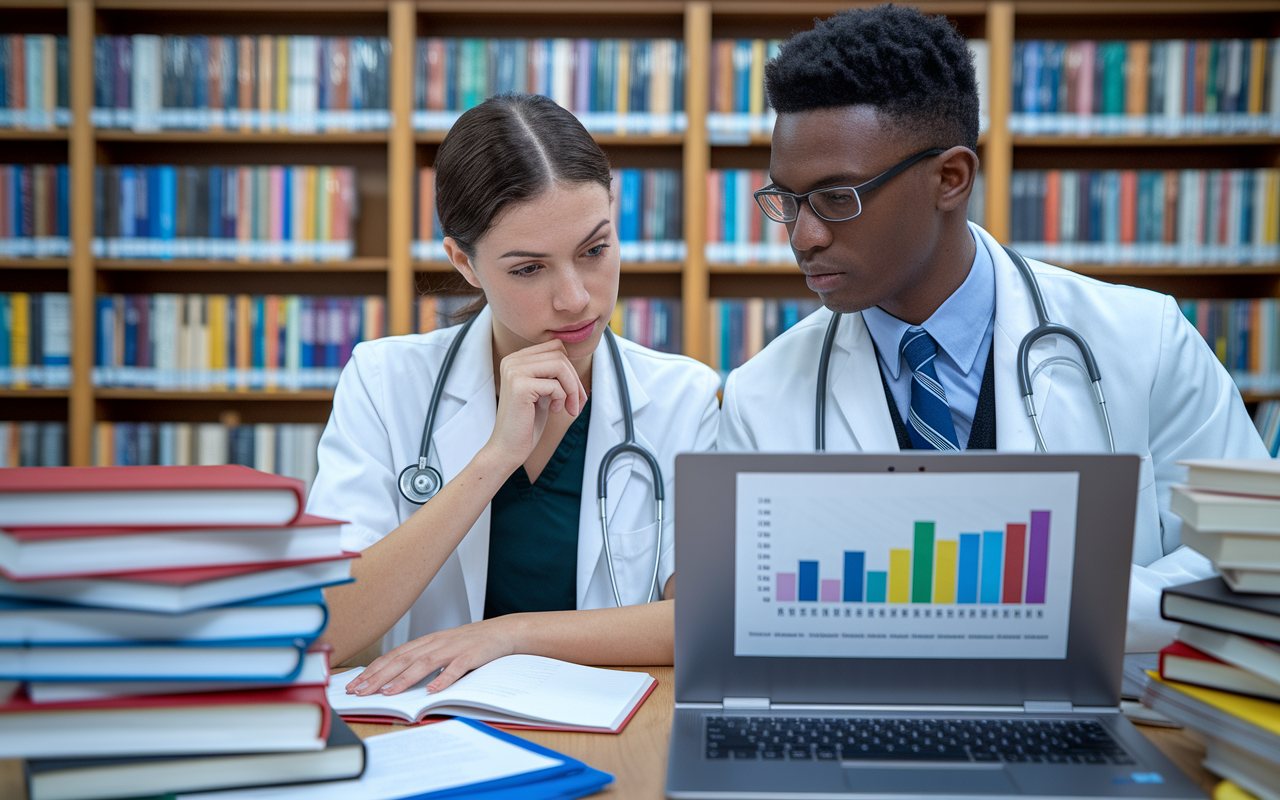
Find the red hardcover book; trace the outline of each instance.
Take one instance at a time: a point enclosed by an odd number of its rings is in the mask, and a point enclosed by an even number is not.
[[[0,758],[41,758],[236,752],[270,752],[323,749],[330,725],[330,711],[323,686],[292,686],[281,689],[261,689],[248,691],[139,696],[86,701],[36,704],[22,691],[0,707]],[[47,721],[56,717],[56,726]]]
[[[1120,242],[1124,244],[1133,244],[1136,240],[1137,214],[1137,173],[1133,170],[1122,170],[1120,174]]]
[[[1046,174],[1046,185],[1043,241],[1047,243],[1056,243],[1060,241],[1060,223],[1061,215],[1060,211],[1061,193],[1061,172],[1057,170],[1049,170]]]
[[[350,110],[349,76],[350,72],[350,40],[346,37],[337,37],[332,44],[332,54],[330,75],[333,85],[334,95],[331,101],[332,107],[337,110]]]
[[[0,527],[130,526],[135,527],[208,527],[279,526],[297,521],[304,509],[304,482],[235,465],[203,466],[30,467],[5,470],[5,480],[0,483]]]
[[[1176,641],[1160,651],[1159,671],[1163,679],[1181,682],[1276,700],[1280,700],[1280,685],[1259,675],[1219,660],[1180,641]]]

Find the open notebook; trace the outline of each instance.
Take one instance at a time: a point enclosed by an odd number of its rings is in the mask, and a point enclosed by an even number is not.
[[[362,672],[362,668],[334,676],[328,688],[328,698],[333,710],[349,721],[387,723],[422,723],[427,716],[465,716],[508,727],[619,733],[658,683],[652,676],[642,673],[587,667],[538,656],[514,655],[500,658],[473,671],[442,691],[428,694],[425,680],[400,694],[385,696],[378,694],[362,697],[345,693],[346,686]]]

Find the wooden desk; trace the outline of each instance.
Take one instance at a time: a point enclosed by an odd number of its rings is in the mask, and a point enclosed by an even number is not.
[[[615,783],[598,796],[619,800],[658,800],[663,797],[671,720],[674,701],[672,667],[647,667],[634,670],[650,672],[660,683],[623,732],[618,735],[571,733],[539,731],[515,731],[518,735],[581,760],[616,777]],[[1205,749],[1183,730],[1138,726],[1155,744],[1209,794],[1218,780],[1199,765]],[[27,800],[22,778],[21,761],[0,761],[0,799]],[[353,724],[352,728],[363,738],[400,729],[404,726]]]

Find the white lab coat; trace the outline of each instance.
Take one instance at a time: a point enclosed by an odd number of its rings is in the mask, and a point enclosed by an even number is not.
[[[319,470],[308,504],[308,512],[349,522],[341,530],[345,549],[363,551],[402,523],[420,507],[403,499],[396,485],[399,472],[417,460],[430,396],[447,348],[457,334],[457,327],[424,334],[385,338],[357,345],[341,375],[331,415],[318,447]],[[686,357],[656,352],[619,338],[638,441],[658,459],[665,485],[664,520],[658,594],[674,571],[673,504],[675,454],[712,449],[717,429],[719,379],[711,369]],[[438,468],[446,482],[455,478],[489,439],[496,420],[491,311],[485,308],[467,335],[447,378],[437,414],[430,463]],[[591,402],[578,537],[577,608],[611,607],[615,605],[603,551],[597,494],[598,468],[606,451],[624,439],[623,417],[613,363],[603,337],[593,356]],[[487,507],[406,615],[383,639],[383,651],[426,634],[484,619],[491,514]],[[652,477],[642,458],[625,453],[612,462],[607,476],[608,527],[622,602],[644,602],[652,574],[656,542]]]
[[[1050,319],[1080,331],[1092,349],[1100,370],[1117,452],[1138,453],[1141,462],[1126,645],[1128,652],[1153,652],[1171,641],[1177,626],[1160,619],[1158,605],[1162,588],[1214,575],[1209,560],[1181,545],[1181,520],[1169,510],[1170,486],[1185,480],[1185,470],[1174,462],[1188,458],[1263,458],[1268,457],[1231,378],[1170,297],[1137,288],[1107,284],[1032,260]],[[815,418],[813,394],[820,348],[832,312],[823,309],[798,324],[729,376],[724,395],[717,449],[728,451],[792,451],[812,449]],[[873,343],[861,313],[846,314],[838,330],[829,367],[826,432],[827,451],[898,451]],[[1029,289],[1011,259],[984,229],[970,225],[978,244],[990,252],[995,268],[996,306],[993,336],[997,449],[1008,452],[1034,452],[1034,434],[1018,387],[1016,365],[1019,342],[1037,323]],[[1050,452],[1107,452],[1105,430],[1087,377],[1074,367],[1060,363],[1048,365],[1032,382],[1040,423]],[[1057,336],[1041,338],[1029,351],[1030,370],[1053,356],[1079,357],[1071,342]]]

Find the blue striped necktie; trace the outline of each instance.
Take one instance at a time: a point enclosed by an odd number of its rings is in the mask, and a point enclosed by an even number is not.
[[[937,353],[937,343],[922,327],[910,327],[904,335],[899,349],[913,374],[907,429],[914,448],[921,450],[959,451],[958,439],[947,400],[933,363]]]

